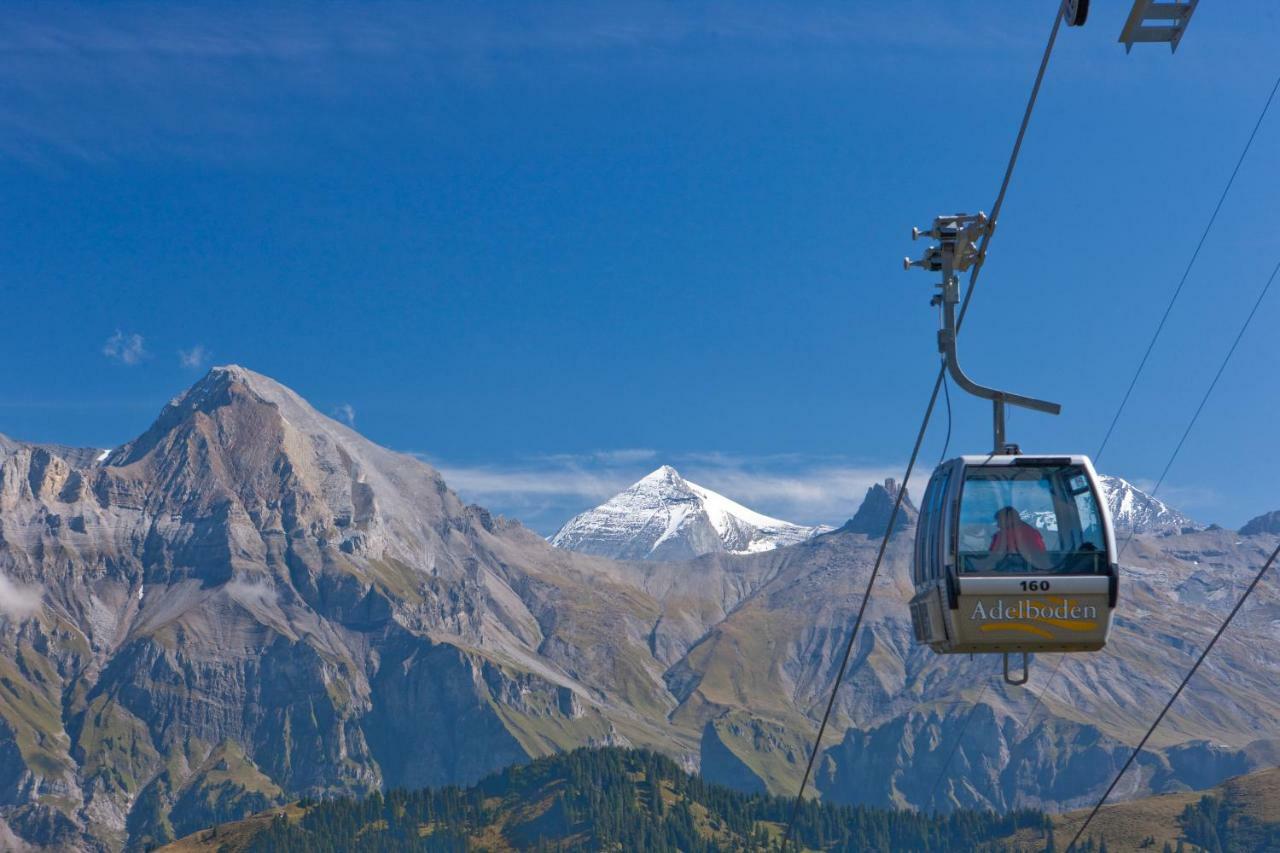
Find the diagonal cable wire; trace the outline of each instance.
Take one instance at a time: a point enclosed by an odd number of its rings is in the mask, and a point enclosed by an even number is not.
[[[1243,149],[1210,217],[1148,345],[1135,371],[1093,460],[1097,464],[1116,427],[1171,312],[1183,288],[1222,206],[1280,87],[1279,76],[1266,99]],[[1059,658],[1020,728],[1025,728],[1041,705],[1045,694],[1067,658],[1065,654]],[[1177,455],[1176,449],[1164,470],[1158,483],[1151,493],[1153,497],[1158,493],[1160,485]],[[1194,416],[1177,448],[1180,449],[1195,421]],[[1119,552],[1122,556],[1133,536],[1132,531]]]
[[[1176,460],[1186,441],[1211,396],[1243,337],[1280,272],[1280,262],[1277,262],[1244,321],[1193,415],[1166,463],[1158,480],[1150,494],[1154,497],[1158,494],[1167,474]],[[1068,656],[1064,654],[1059,657],[1044,687],[1036,696],[1035,702],[1020,728],[1024,728],[1041,705],[1044,696]],[[1123,556],[1134,537],[1137,529],[1132,527],[1119,551],[1117,561]]]
[[[1280,554],[1280,545],[1277,545],[1216,632],[1133,751],[1076,833],[1065,852],[1070,853],[1109,796],[1189,682],[1218,641],[1227,629],[1238,612]]]
[[[901,485],[897,494],[885,533],[880,544],[876,559],[852,629],[845,647],[835,682],[831,691],[806,767],[800,788],[795,800],[783,839],[781,850],[785,853],[802,803],[804,794],[832,712],[839,687],[846,672],[858,630],[863,620],[873,584],[879,571],[907,489],[907,484],[914,468],[945,373],[940,369]]]
[[[842,656],[841,661],[806,767],[784,835],[781,848],[784,853],[787,849],[822,740],[829,722],[839,688],[843,680],[862,621],[906,492],[946,371],[944,364],[939,371],[899,490],[862,600]],[[1062,0],[1057,9],[1047,43],[1028,100],[990,217],[990,226],[982,236],[957,321],[957,333],[968,310],[991,238],[1010,183],[1060,27],[1067,0]]]
[[[1152,492],[1153,496],[1157,493],[1204,409],[1231,359],[1280,271],[1280,261],[1272,271],[1219,367],[1162,471]],[[1125,549],[1134,536],[1135,529],[1131,528],[1129,535],[1125,543]]]
[[[1192,254],[1163,314],[1108,428],[1094,459],[1095,464],[1103,453],[1158,340],[1174,306],[1178,299],[1210,231],[1263,122],[1280,85],[1280,77],[1277,77],[1244,147]]]
[[[926,804],[932,803],[938,787],[942,780],[946,770],[964,739],[971,722],[981,704],[990,683],[984,681],[982,689],[967,713],[962,727],[930,789]]]
[[[946,375],[944,370],[943,375],[943,388],[947,417],[947,428],[946,435],[938,463],[939,466],[945,461],[951,439],[953,422],[952,417],[951,399],[949,393],[949,385],[946,379]]]

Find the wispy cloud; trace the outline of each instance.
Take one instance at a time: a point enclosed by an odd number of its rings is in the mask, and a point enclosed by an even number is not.
[[[343,403],[335,408],[331,413],[334,417],[350,426],[354,427],[356,419],[356,412],[353,406],[349,403]]]
[[[553,454],[540,458],[546,463],[558,463],[574,466],[585,464],[593,464],[613,466],[644,463],[658,458],[658,451],[646,448],[622,448],[611,450],[599,450],[575,454]]]
[[[110,359],[126,365],[132,366],[138,364],[149,355],[145,348],[144,338],[140,334],[134,333],[126,333],[118,329],[103,344],[101,351],[103,355]]]
[[[180,349],[178,353],[180,363],[184,368],[193,369],[200,369],[210,361],[212,353],[202,344],[197,343],[192,347],[186,350]]]
[[[605,500],[665,463],[677,468],[684,477],[766,514],[801,523],[841,523],[854,513],[871,484],[902,474],[893,467],[860,464],[841,458],[788,455],[749,457],[715,452],[662,455],[645,449],[540,456],[504,465],[463,466],[435,461],[447,483],[465,498],[550,530],[576,513]]]
[[[1219,491],[1211,487],[1195,485],[1163,483],[1157,492],[1156,481],[1141,477],[1129,481],[1134,487],[1154,497],[1168,506],[1181,511],[1190,513],[1212,511],[1221,506],[1223,502],[1223,496]]]
[[[41,587],[16,583],[0,572],[0,613],[16,620],[21,620],[30,616],[39,609],[43,592]]]
[[[272,585],[264,580],[251,580],[236,576],[223,587],[225,593],[234,600],[250,609],[259,609],[265,606],[273,606],[277,604],[278,594]]]
[[[336,101],[420,95],[422,88],[449,82],[488,85],[497,77],[528,74],[530,59],[571,60],[576,74],[638,66],[643,72],[716,62],[715,52],[735,51],[744,69],[758,69],[762,63],[806,61],[823,48],[838,61],[859,61],[849,45],[935,47],[1005,49],[1025,34],[1000,32],[1001,38],[980,38],[1003,23],[952,24],[925,3],[895,3],[890,11],[872,4],[698,3],[694,4],[555,2],[540,5],[535,13],[502,14],[483,6],[463,7],[386,0],[361,4],[256,4],[233,10],[218,4],[37,4],[8,11],[0,40],[0,150],[22,160],[48,166],[64,161],[107,162],[137,156],[165,156],[218,161],[277,155],[315,142],[314,135],[298,133],[293,112],[274,108],[284,100],[331,112]]]

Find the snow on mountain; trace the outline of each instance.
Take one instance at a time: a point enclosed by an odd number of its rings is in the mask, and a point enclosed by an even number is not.
[[[803,526],[762,515],[698,484],[685,480],[674,468],[664,465],[606,502],[571,519],[550,540],[555,547],[617,559],[648,560],[687,560],[710,552],[754,553],[800,542],[831,528],[823,526]]]
[[[1100,475],[1101,486],[1116,529],[1143,532],[1181,531],[1185,528],[1199,529],[1203,526],[1154,497],[1119,477]]]

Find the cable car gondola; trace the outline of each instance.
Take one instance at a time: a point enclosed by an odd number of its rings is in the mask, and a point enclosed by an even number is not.
[[[959,366],[957,348],[958,273],[982,261],[978,242],[990,234],[992,223],[981,213],[938,216],[929,232],[913,231],[913,239],[925,233],[939,241],[918,260],[904,263],[943,273],[933,303],[941,306],[942,325],[937,338],[946,371],[964,391],[993,402],[994,450],[989,454],[956,457],[937,466],[925,491],[917,527],[913,572],[915,594],[909,605],[915,640],[939,653],[1001,653],[1004,658],[1004,677],[1010,684],[1024,684],[1028,678],[1028,655],[1035,652],[1089,652],[1105,647],[1118,597],[1118,560],[1110,516],[1090,460],[1083,455],[1027,455],[1005,438],[1005,405],[1013,405],[1054,415],[1061,411],[1057,404],[983,386],[969,378]],[[1009,672],[1009,654],[1022,653],[1022,674],[1016,680]]]
[[[1114,534],[1093,466],[1085,456],[1003,455],[962,456],[941,464],[930,479],[921,506],[915,545],[913,580],[916,592],[909,607],[916,641],[940,653],[1003,653],[1030,652],[1091,652],[1105,647],[1118,594],[1118,572]]]

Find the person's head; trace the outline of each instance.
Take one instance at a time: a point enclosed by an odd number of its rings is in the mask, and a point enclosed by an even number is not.
[[[1016,509],[1010,506],[1006,506],[997,511],[995,518],[998,524],[1002,528],[1009,528],[1021,521],[1020,515]]]

